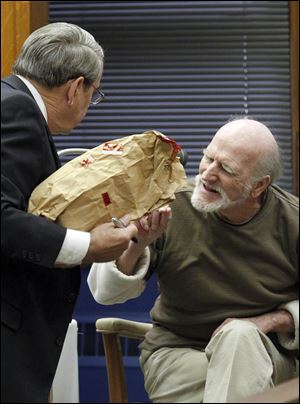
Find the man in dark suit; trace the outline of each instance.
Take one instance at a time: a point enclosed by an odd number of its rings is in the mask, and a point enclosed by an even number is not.
[[[1,283],[2,292],[1,337],[1,402],[47,402],[49,393],[80,286],[80,265],[108,261],[116,258],[127,248],[131,238],[137,233],[136,226],[130,225],[124,229],[116,229],[112,223],[101,224],[88,233],[66,229],[47,219],[27,213],[27,202],[34,188],[61,166],[50,134],[67,134],[83,119],[90,103],[97,104],[103,96],[99,90],[103,67],[103,52],[101,47],[89,33],[77,26],[65,23],[54,23],[41,28],[32,33],[25,42],[13,68],[14,75],[1,80],[1,115],[2,119],[1,148],[1,250],[2,254]]]

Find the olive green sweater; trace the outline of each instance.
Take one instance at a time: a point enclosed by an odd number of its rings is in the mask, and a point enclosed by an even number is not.
[[[212,332],[228,317],[244,317],[255,316],[272,311],[280,304],[298,299],[298,257],[299,211],[298,198],[282,190],[278,187],[272,186],[268,190],[263,207],[256,216],[244,225],[233,225],[224,221],[213,212],[205,215],[192,208],[190,201],[192,190],[178,192],[172,207],[173,216],[165,236],[157,241],[152,251],[151,268],[158,274],[160,294],[150,312],[155,326],[147,335],[141,347],[151,351],[162,346],[192,346],[203,350],[211,337]]]
[[[241,318],[263,314],[274,310],[280,305],[292,314],[295,322],[295,335],[288,333],[278,333],[282,345],[291,351],[297,348],[299,336],[298,273],[298,244],[299,222],[298,198],[273,185],[268,189],[262,209],[248,223],[241,225],[233,225],[223,221],[215,213],[203,214],[192,208],[190,200],[193,188],[176,193],[176,199],[172,204],[173,215],[165,235],[159,239],[151,249],[151,255],[148,248],[137,263],[135,274],[128,276],[119,271],[115,262],[93,264],[88,277],[88,283],[95,300],[102,304],[117,304],[138,296],[142,293],[146,285],[145,276],[147,269],[155,270],[158,276],[160,295],[157,299],[151,312],[154,325],[153,329],[147,333],[145,341],[141,345],[144,354],[163,346],[184,346],[202,349],[206,346],[214,330],[228,317]],[[269,335],[275,343],[274,335]]]

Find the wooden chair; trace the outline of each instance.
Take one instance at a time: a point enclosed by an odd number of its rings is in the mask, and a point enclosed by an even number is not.
[[[127,385],[120,341],[120,337],[132,338],[142,340],[147,332],[151,329],[152,324],[148,323],[140,322],[118,318],[101,318],[96,321],[96,331],[101,333],[102,335],[106,360],[109,395],[109,403],[128,403]],[[246,400],[240,401],[242,403],[299,403],[299,377],[283,383],[263,393],[250,397]]]
[[[124,337],[142,340],[147,332],[151,329],[152,324],[117,318],[101,318],[96,321],[96,331],[102,334],[106,362],[109,394],[109,403],[128,403],[128,395],[126,379],[120,341],[120,337]]]

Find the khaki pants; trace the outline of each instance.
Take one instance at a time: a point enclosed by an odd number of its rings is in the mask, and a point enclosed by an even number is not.
[[[233,403],[254,394],[259,393],[296,375],[296,364],[294,359],[288,358],[277,350],[269,338],[259,330],[251,321],[233,320],[211,339],[204,352],[189,348],[161,348],[149,356],[147,351],[142,352],[140,360],[145,379],[145,387],[149,395],[150,400],[155,403]]]

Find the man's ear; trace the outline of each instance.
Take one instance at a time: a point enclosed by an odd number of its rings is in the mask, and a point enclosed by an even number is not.
[[[68,105],[73,105],[74,101],[75,98],[78,93],[78,90],[81,89],[84,83],[84,79],[85,80],[83,76],[81,76],[75,79],[71,80],[70,79],[70,84],[67,90],[67,101]]]
[[[258,197],[266,190],[269,185],[270,185],[271,181],[270,175],[267,175],[263,177],[256,182],[254,184],[251,193],[251,195],[254,199]]]

